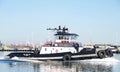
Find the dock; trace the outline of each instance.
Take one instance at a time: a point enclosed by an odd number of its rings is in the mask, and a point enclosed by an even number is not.
[[[22,52],[20,51],[25,52],[31,52],[35,50],[28,48],[4,48],[0,47],[0,52],[9,51],[13,51]]]
[[[7,51],[11,51],[22,52],[31,52],[35,50],[0,50],[2,52]]]

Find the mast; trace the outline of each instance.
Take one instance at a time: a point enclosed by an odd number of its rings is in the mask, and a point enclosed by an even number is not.
[[[54,42],[59,43],[71,43],[74,39],[75,41],[75,39],[78,35],[74,33],[69,33],[69,32],[68,28],[64,27],[63,28],[60,26],[57,28],[49,28],[46,30],[51,30],[56,31],[56,34],[54,34],[56,38],[56,41]]]

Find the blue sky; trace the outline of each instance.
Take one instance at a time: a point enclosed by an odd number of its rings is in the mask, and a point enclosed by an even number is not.
[[[120,1],[118,0],[0,0],[0,40],[5,43],[12,43],[17,42],[15,43],[20,43],[28,41],[35,43],[40,43],[50,38],[53,33],[54,32],[48,31],[46,31],[46,28],[51,27],[56,27],[60,25],[63,26],[69,27],[71,31],[76,33],[79,34],[79,39],[77,40],[83,43],[105,43],[116,44],[120,44]]]

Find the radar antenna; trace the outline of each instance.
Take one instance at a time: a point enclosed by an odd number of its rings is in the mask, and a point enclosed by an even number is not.
[[[58,28],[49,28],[46,30],[53,30],[58,32],[56,33],[67,33],[68,32],[68,28],[64,27],[62,29],[60,25]]]

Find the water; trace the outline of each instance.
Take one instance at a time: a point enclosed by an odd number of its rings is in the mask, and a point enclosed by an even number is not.
[[[7,60],[3,58],[5,57],[2,57],[8,53],[6,52],[0,52],[0,72],[119,72],[120,70],[120,54],[115,54],[114,57],[110,58],[101,59],[97,59],[83,60],[68,62],[60,62],[56,61],[52,62],[44,62],[40,61],[42,62],[34,61],[30,60],[22,59],[15,58],[11,60]]]

